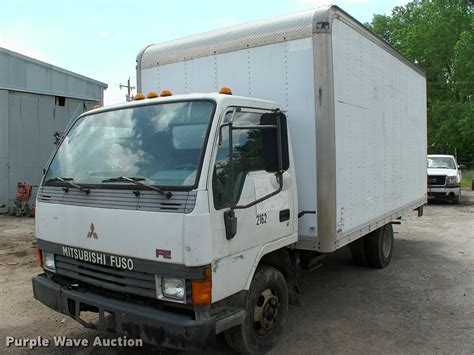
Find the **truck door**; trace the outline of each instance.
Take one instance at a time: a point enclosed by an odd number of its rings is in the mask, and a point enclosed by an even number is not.
[[[281,176],[278,171],[267,171],[276,169],[269,168],[269,160],[274,159],[273,164],[278,163],[278,155],[283,156],[283,170],[288,169],[288,145],[286,135],[286,120],[281,112],[236,107],[226,111],[220,128],[219,141],[215,150],[215,159],[212,174],[211,212],[213,216],[212,220],[219,240],[214,246],[218,255],[222,257],[235,254],[251,248],[258,247],[291,234],[293,230],[293,190],[279,185]],[[277,136],[277,130],[268,129],[265,125],[272,125],[276,114],[282,115],[284,122],[284,140],[281,153],[278,150],[277,139],[270,139]],[[235,236],[226,234],[225,221],[224,215],[229,212],[231,205],[235,206],[236,230]],[[291,177],[288,173],[283,173],[286,184]],[[274,193],[272,196],[256,204],[257,200]],[[229,135],[229,125],[232,121],[231,135]]]

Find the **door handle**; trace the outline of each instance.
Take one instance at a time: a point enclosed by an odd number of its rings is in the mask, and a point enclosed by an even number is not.
[[[279,218],[280,222],[288,221],[290,218],[290,209],[284,209],[286,210],[281,210],[279,213]]]

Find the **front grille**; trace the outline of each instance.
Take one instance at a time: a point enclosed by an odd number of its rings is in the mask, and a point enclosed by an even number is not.
[[[446,185],[446,176],[444,175],[429,175],[427,180],[428,186],[442,186]]]
[[[101,266],[68,258],[60,255],[56,255],[56,274],[67,277],[96,286],[115,291],[137,295],[154,298],[156,298],[156,294],[155,279],[153,274],[141,272],[124,270],[105,266]]]
[[[430,192],[429,191],[428,196],[435,198],[444,198],[448,196],[445,192]]]
[[[66,205],[101,208],[161,212],[184,213],[190,213],[194,208],[197,196],[197,191],[173,191],[170,199],[154,191],[141,190],[138,196],[134,195],[133,190],[103,189],[91,189],[90,194],[87,195],[78,189],[71,188],[67,193],[60,186],[41,186],[38,191],[38,202]]]

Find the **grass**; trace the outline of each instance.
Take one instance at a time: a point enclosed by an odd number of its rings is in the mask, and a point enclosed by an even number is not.
[[[463,176],[461,183],[461,188],[467,190],[471,190],[472,188],[472,179],[474,176],[474,170],[464,170],[462,173],[462,178]]]

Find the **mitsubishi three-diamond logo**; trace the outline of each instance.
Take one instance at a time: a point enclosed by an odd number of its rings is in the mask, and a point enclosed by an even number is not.
[[[87,238],[91,238],[98,239],[98,236],[96,232],[95,231],[95,227],[93,223],[92,222],[90,226],[90,230],[87,234]]]

